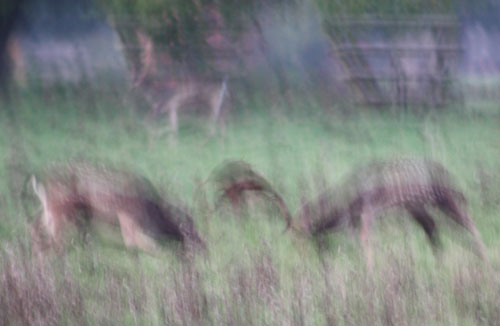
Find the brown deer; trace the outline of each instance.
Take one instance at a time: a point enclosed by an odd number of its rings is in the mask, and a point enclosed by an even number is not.
[[[213,137],[216,134],[218,125],[222,129],[224,129],[223,106],[224,99],[227,95],[227,79],[225,78],[220,82],[204,82],[192,78],[167,85],[158,84],[146,90],[148,101],[152,104],[152,108],[148,115],[149,118],[154,118],[161,114],[169,114],[170,133],[175,137],[178,131],[178,111],[188,107],[190,105],[206,106],[210,112],[210,133]]]
[[[102,165],[83,163],[70,163],[51,167],[47,170],[41,182],[34,175],[31,180],[34,192],[42,203],[42,210],[41,215],[31,226],[31,231],[35,247],[42,250],[54,246],[60,250],[64,234],[69,226],[75,226],[80,233],[85,231],[85,226],[91,222],[99,222],[120,227],[124,242],[127,247],[138,248],[148,252],[155,251],[158,245],[168,240],[172,240],[182,244],[183,249],[188,244],[195,244],[204,248],[204,243],[195,230],[190,216],[178,208],[163,200],[148,180],[136,174]],[[41,240],[44,234],[48,239],[48,243]]]
[[[438,248],[439,242],[435,221],[426,208],[430,206],[437,207],[455,222],[470,232],[474,237],[480,256],[485,258],[485,247],[475,226],[466,211],[466,201],[464,195],[456,188],[448,171],[439,163],[424,159],[397,159],[381,162],[373,162],[356,168],[341,187],[325,191],[317,199],[305,204],[299,211],[296,218],[292,224],[292,228],[302,234],[318,236],[330,230],[336,229],[342,226],[359,227],[361,241],[365,254],[368,266],[371,267],[373,262],[370,240],[370,235],[375,217],[384,213],[393,208],[400,208],[406,210],[410,215],[423,229],[434,248]],[[254,178],[249,166],[240,163],[240,168],[228,170],[233,180],[238,180],[238,176],[242,176],[248,180],[244,183],[262,183],[264,189],[268,188],[267,181],[261,182],[260,178]],[[230,189],[237,187],[239,182],[234,182],[225,188]],[[231,198],[229,194],[224,196]]]
[[[253,170],[251,166],[247,163],[242,161],[227,161],[213,171],[211,178],[215,184],[218,195],[215,206],[216,210],[220,206],[223,200],[228,199],[235,210],[239,211],[243,201],[244,192],[251,191],[261,193],[267,198],[276,201],[286,221],[287,229],[291,226],[292,219],[288,209],[283,199],[265,178]]]
[[[158,67],[153,40],[143,32],[137,31],[137,39],[141,52],[141,67],[134,79],[133,87],[141,89],[145,97],[152,107],[147,116],[149,118],[155,118],[161,114],[169,114],[170,133],[174,140],[178,130],[178,111],[185,109],[195,104],[201,108],[206,107],[210,113],[210,134],[215,136],[218,125],[222,130],[224,127],[224,113],[223,106],[225,98],[228,97],[227,76],[220,80],[214,79],[211,80],[199,78],[191,74],[187,77],[176,80],[171,78],[167,78],[160,73]]]

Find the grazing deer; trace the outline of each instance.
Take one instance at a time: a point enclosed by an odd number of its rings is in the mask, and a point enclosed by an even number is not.
[[[177,241],[185,247],[189,243],[205,246],[195,230],[190,216],[186,213],[163,200],[149,181],[142,177],[132,173],[103,166],[83,163],[76,163],[55,166],[47,171],[41,183],[34,175],[31,180],[34,191],[42,205],[41,216],[30,226],[35,248],[44,249],[54,245],[60,249],[66,228],[71,225],[75,226],[80,233],[84,231],[84,227],[90,222],[94,221],[120,227],[124,242],[127,247],[139,248],[148,252],[154,251],[159,243],[169,240]],[[42,228],[50,244],[41,242],[42,238]]]
[[[284,216],[287,224],[287,230],[291,225],[291,215],[283,199],[266,180],[263,176],[255,172],[249,164],[242,161],[226,161],[212,173],[212,178],[219,194],[215,204],[216,210],[224,199],[228,199],[234,208],[238,210],[242,203],[243,197],[243,193],[247,191],[252,191],[261,193],[267,198],[276,201]]]
[[[138,30],[136,33],[139,46],[141,50],[141,67],[134,79],[133,87],[141,89],[146,99],[150,104],[152,108],[148,114],[148,118],[154,118],[161,114],[169,114],[169,119],[171,136],[175,137],[178,131],[178,111],[186,108],[191,105],[195,104],[200,108],[206,107],[210,112],[210,132],[212,136],[215,135],[218,124],[222,130],[224,127],[223,108],[224,100],[228,95],[227,76],[220,81],[208,80],[202,80],[193,76],[178,81],[162,77],[157,68],[158,64],[156,58],[153,40],[148,35]]]
[[[447,170],[437,162],[421,159],[398,159],[382,162],[374,162],[357,168],[347,179],[343,186],[335,189],[326,191],[315,200],[305,204],[298,212],[298,216],[292,224],[292,228],[300,233],[316,236],[345,225],[360,228],[360,238],[365,254],[368,267],[372,266],[372,255],[370,243],[370,235],[375,217],[386,212],[392,208],[400,208],[406,210],[410,215],[423,229],[434,248],[439,246],[436,224],[432,216],[427,211],[427,206],[433,206],[438,208],[459,225],[463,227],[473,235],[481,257],[485,258],[485,247],[473,222],[468,215],[465,207],[466,201],[464,195],[453,185],[451,176]],[[241,165],[241,170],[232,169],[232,178],[236,180],[237,175],[249,176],[252,181],[258,183],[260,178],[253,178],[245,169],[245,165]],[[267,183],[264,179],[263,185],[265,189]],[[226,188],[231,189],[231,185]]]

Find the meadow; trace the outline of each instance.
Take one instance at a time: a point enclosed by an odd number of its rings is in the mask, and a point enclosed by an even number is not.
[[[485,102],[422,110],[361,108],[357,106],[322,108],[306,101],[298,101],[294,108],[257,101],[249,107],[236,108],[228,118],[225,136],[207,138],[208,128],[201,116],[182,120],[177,144],[170,143],[166,135],[153,136],[163,121],[148,126],[143,123],[144,112],[135,109],[133,103],[118,98],[76,98],[72,96],[49,97],[25,94],[0,109],[0,325],[449,325],[500,325],[500,218],[500,113],[497,103]],[[406,214],[396,211],[378,220],[373,237],[376,266],[372,272],[366,268],[357,235],[345,230],[328,235],[328,249],[318,253],[314,242],[296,240],[290,232],[283,233],[284,224],[276,207],[257,198],[238,216],[228,206],[213,212],[214,189],[206,180],[215,167],[227,159],[245,160],[269,179],[282,195],[292,213],[327,186],[337,184],[359,163],[399,156],[425,156],[440,162],[450,170],[469,201],[469,211],[486,245],[489,264],[482,261],[470,250],[470,236],[433,211],[438,218],[444,250],[434,256],[424,233]],[[24,212],[20,196],[26,176],[54,162],[69,159],[97,160],[119,165],[146,176],[166,197],[184,207],[193,215],[199,233],[207,240],[208,252],[185,260],[168,247],[156,255],[132,253],[121,246],[109,245],[106,236],[92,234],[85,245],[73,240],[63,255],[50,255],[43,261],[32,258],[28,224],[31,220]],[[28,212],[34,212],[38,202],[28,204]]]

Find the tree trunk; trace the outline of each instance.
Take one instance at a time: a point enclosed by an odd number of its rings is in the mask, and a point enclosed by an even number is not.
[[[4,6],[0,12],[0,97],[6,101],[8,100],[8,91],[10,76],[10,61],[7,55],[7,46],[10,35],[20,14],[22,5],[25,0],[18,0],[16,1],[12,1],[10,6]]]

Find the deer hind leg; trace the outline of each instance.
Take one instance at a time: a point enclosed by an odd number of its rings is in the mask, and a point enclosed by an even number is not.
[[[464,209],[460,208],[455,199],[450,195],[452,194],[447,194],[445,198],[441,200],[438,204],[439,209],[452,219],[458,224],[466,229],[473,235],[476,245],[476,249],[479,256],[483,259],[487,259],[486,252],[486,248],[478,231],[476,227],[471,219]]]
[[[90,212],[89,212],[85,210],[81,210],[80,215],[77,215],[74,221],[74,223],[76,227],[81,244],[86,245],[88,244],[90,232],[92,227],[91,222],[91,217]]]
[[[436,224],[434,220],[430,214],[423,207],[415,206],[407,206],[406,209],[412,216],[417,223],[422,227],[431,243],[434,252],[437,252],[441,245]]]
[[[373,221],[375,216],[374,212],[370,211],[366,211],[361,214],[360,219],[361,224],[360,233],[360,239],[364,254],[367,266],[370,271],[373,270],[373,254],[372,250],[371,237],[370,233],[372,232],[373,225]]]
[[[155,242],[152,238],[145,234],[141,227],[136,221],[133,215],[128,213],[122,212],[118,213],[118,217],[123,239],[126,247],[131,248],[138,248],[150,253],[154,252],[157,247]]]

